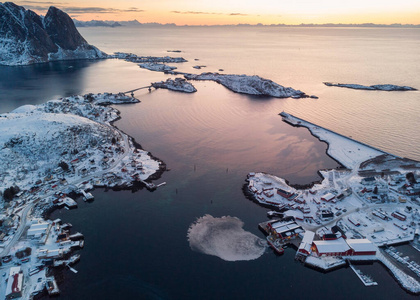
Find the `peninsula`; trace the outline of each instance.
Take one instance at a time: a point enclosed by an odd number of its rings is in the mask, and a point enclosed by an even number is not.
[[[68,196],[82,193],[85,201],[90,201],[94,196],[87,191],[96,186],[115,188],[157,188],[150,180],[156,178],[165,170],[165,164],[144,151],[133,139],[112,125],[119,117],[118,110],[108,105],[113,104],[132,104],[140,101],[121,93],[117,94],[105,93],[69,97],[50,101],[36,106],[26,105],[18,108],[11,112],[0,115],[0,190],[4,191],[0,204],[2,212],[0,216],[3,230],[0,245],[1,269],[9,278],[7,286],[3,279],[0,284],[0,298],[14,295],[27,299],[46,290],[52,295],[59,292],[51,271],[54,267],[69,266],[77,261],[79,256],[71,256],[74,249],[83,247],[83,235],[79,233],[71,234],[69,229],[72,225],[62,224],[60,220],[51,221],[43,219],[44,212],[60,207],[75,208],[78,203]],[[11,292],[8,284],[18,287]]]
[[[416,179],[420,163],[408,159],[400,158],[311,123],[285,112],[281,113],[284,121],[294,126],[307,127],[314,136],[328,143],[327,154],[342,164],[345,168],[320,171],[323,180],[306,189],[297,189],[288,184],[285,179],[263,173],[249,173],[244,193],[258,203],[275,210],[268,213],[269,217],[277,217],[273,220],[263,222],[258,226],[267,236],[267,241],[277,253],[283,253],[283,246],[292,245],[297,249],[296,258],[309,266],[326,271],[334,269],[355,261],[379,261],[389,270],[404,289],[412,293],[420,293],[420,268],[418,262],[404,259],[390,246],[410,241],[415,249],[420,249],[418,238],[420,231],[420,185]],[[354,270],[366,285],[373,285],[374,281]]]

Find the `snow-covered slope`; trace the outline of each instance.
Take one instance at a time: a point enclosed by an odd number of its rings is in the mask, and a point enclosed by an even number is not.
[[[120,94],[90,94],[83,96],[75,96],[57,100],[52,100],[40,105],[27,105],[20,107],[9,113],[0,114],[0,176],[0,191],[12,185],[17,185],[23,190],[29,190],[38,181],[43,183],[44,192],[53,184],[44,178],[54,174],[54,169],[58,168],[61,161],[72,166],[73,173],[65,175],[69,182],[78,182],[82,176],[93,175],[99,180],[109,172],[118,177],[121,182],[131,182],[136,176],[140,180],[145,180],[160,168],[160,162],[150,156],[147,152],[136,147],[132,139],[111,125],[112,122],[119,118],[118,111],[114,108],[105,105],[112,103],[135,103],[139,100]],[[107,185],[108,180],[102,184]],[[119,183],[114,180],[114,185]],[[125,169],[122,173],[121,168]]]
[[[108,57],[107,55],[95,47],[87,43],[77,30],[71,18],[64,12],[54,7],[50,7],[45,17],[39,16],[31,10],[27,10],[23,7],[10,2],[0,3],[0,65],[25,65],[35,63],[39,63],[57,60],[80,59],[95,59]]]
[[[191,74],[184,74],[185,78],[189,80],[210,80],[218,83],[235,92],[253,95],[260,95],[281,98],[293,97],[296,98],[307,97],[307,95],[301,91],[288,87],[282,86],[270,80],[262,78],[258,76],[238,75],[228,75],[216,73],[203,73],[199,75]]]

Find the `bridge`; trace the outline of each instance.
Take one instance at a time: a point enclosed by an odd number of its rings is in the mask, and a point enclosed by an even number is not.
[[[124,92],[125,93],[132,93],[139,90],[148,88],[150,92],[152,85],[149,86],[146,86],[138,88]]]

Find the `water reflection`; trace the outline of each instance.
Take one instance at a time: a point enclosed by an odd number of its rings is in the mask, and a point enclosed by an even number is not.
[[[26,104],[36,104],[45,102],[47,100],[82,93],[86,80],[86,72],[89,67],[102,62],[98,61],[78,60],[80,61],[68,61],[54,62],[15,67],[8,67],[4,66],[0,67],[0,87],[1,91],[0,98],[0,112],[8,112],[19,106]]]

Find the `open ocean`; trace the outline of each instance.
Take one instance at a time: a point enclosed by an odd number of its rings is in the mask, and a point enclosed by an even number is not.
[[[342,28],[198,27],[163,28],[79,28],[88,42],[108,53],[116,51],[155,56],[182,56],[189,62],[181,64],[172,64],[182,71],[194,73],[211,72],[224,69],[223,73],[257,75],[314,95],[320,99],[280,99],[236,94],[213,82],[193,82],[199,92],[190,94],[159,90],[149,92],[142,90],[134,94],[143,102],[137,104],[116,106],[122,113],[116,126],[133,137],[148,151],[165,162],[171,171],[165,172],[159,182],[167,181],[167,185],[153,192],[144,190],[133,193],[129,191],[94,190],[95,201],[87,204],[78,198],[79,208],[71,211],[59,210],[51,216],[73,224],[73,230],[85,234],[85,248],[80,252],[81,260],[75,267],[80,273],[63,272],[60,286],[62,299],[261,299],[265,298],[326,299],[404,299],[413,297],[404,292],[380,264],[363,266],[363,272],[372,276],[379,286],[365,287],[350,268],[342,269],[325,274],[309,269],[294,261],[295,250],[289,249],[279,258],[270,250],[256,260],[232,262],[192,251],[187,240],[187,230],[196,219],[208,214],[215,217],[236,216],[244,222],[244,229],[264,238],[256,224],[266,220],[266,209],[246,199],[241,189],[248,172],[262,171],[285,178],[292,183],[303,184],[320,179],[317,170],[336,167],[337,163],[325,154],[326,144],[320,142],[305,129],[292,127],[283,122],[278,114],[284,111],[397,155],[420,160],[420,140],[417,135],[420,124],[420,92],[393,92],[356,90],[324,86],[325,81],[345,83],[406,85],[420,89],[420,29]],[[60,97],[91,92],[123,92],[174,76],[142,69],[135,64],[118,60],[62,62],[22,67],[0,67],[0,112],[6,112],[24,104],[35,104]],[[206,65],[200,70],[192,69],[193,65]],[[166,50],[181,50],[183,53],[170,53]]]

